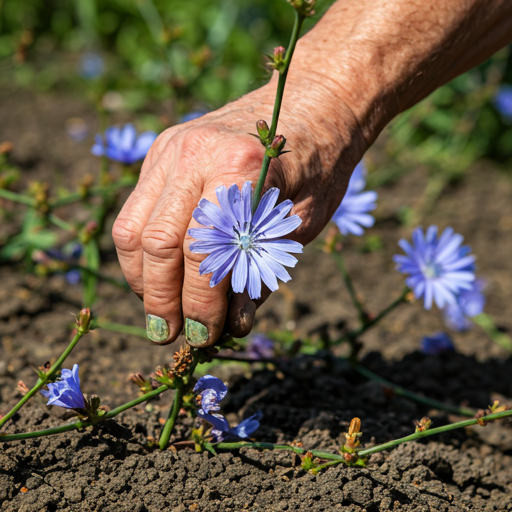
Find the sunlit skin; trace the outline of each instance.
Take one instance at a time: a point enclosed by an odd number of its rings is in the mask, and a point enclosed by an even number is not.
[[[290,198],[295,205],[291,213],[299,215],[304,222],[290,237],[304,244],[311,242],[325,226],[343,198],[351,172],[384,127],[398,114],[418,102],[438,87],[483,61],[512,40],[512,2],[508,0],[338,0],[309,33],[300,39],[290,68],[277,133],[286,136],[288,153],[272,161],[265,189],[275,186],[281,190],[280,200]],[[184,317],[201,322],[209,330],[205,345],[215,344],[224,329],[237,338],[246,335],[252,326],[256,309],[269,295],[252,302],[246,294],[235,295],[228,305],[227,292],[231,281],[227,278],[214,288],[209,287],[210,275],[199,276],[199,265],[206,255],[192,254],[187,229],[199,226],[191,214],[202,197],[216,203],[215,187],[257,181],[264,151],[259,141],[250,135],[259,119],[270,121],[277,81],[274,75],[268,84],[210,114],[188,123],[170,128],[160,135],[145,158],[138,184],[121,211],[112,231],[123,272],[134,292],[144,299],[145,312],[167,320],[169,335],[164,344],[174,341],[183,329]]]

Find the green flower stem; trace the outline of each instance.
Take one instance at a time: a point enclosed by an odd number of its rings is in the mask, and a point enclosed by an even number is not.
[[[173,429],[178,415],[183,403],[184,387],[182,383],[177,387],[175,394],[168,418],[162,430],[161,435],[159,441],[159,446],[161,450],[164,450],[167,446]]]
[[[37,203],[37,201],[31,197],[20,194],[4,189],[0,188],[0,198],[6,199],[15,202],[26,205],[26,206],[35,207]]]
[[[199,360],[199,351],[195,350],[193,353],[193,359],[187,373],[178,385],[168,417],[163,429],[159,441],[159,446],[161,450],[166,449],[179,412],[183,404],[183,398],[185,394],[189,389],[190,379],[194,372]]]
[[[133,335],[148,339],[146,329],[140,327],[110,322],[104,320],[100,319],[94,319],[91,325],[95,328],[98,328],[114,332]]]
[[[0,433],[0,442],[7,442],[19,440],[35,438],[57,434],[74,430],[82,429],[94,425],[92,421],[82,420],[56,427],[30,432],[16,434],[2,435]],[[112,410],[100,417],[98,421],[102,421],[113,418],[119,414],[133,407],[153,398],[169,389],[167,385],[163,385],[158,388]]]
[[[333,345],[337,345],[343,342],[353,340],[358,337],[370,328],[382,320],[386,316],[402,303],[406,302],[406,298],[410,291],[410,290],[407,286],[403,291],[400,297],[399,297],[384,309],[374,318],[368,321],[360,328],[349,333],[333,343]]]
[[[418,403],[432,407],[439,410],[443,410],[458,415],[473,417],[477,411],[471,408],[452,406],[444,403],[440,401],[419,395],[391,382],[376,374],[370,370],[354,362],[352,366],[357,372],[365,377],[378,383],[392,390],[396,394],[410,399]]]
[[[358,454],[360,458],[364,458],[378,452],[394,448],[399,445],[408,442],[457,429],[472,426],[478,423],[479,419],[470,419],[427,430],[422,432],[417,432],[408,436],[394,440],[372,447],[360,450]],[[212,447],[216,450],[231,450],[243,448],[248,448],[278,450],[292,451],[300,455],[309,451],[316,457],[323,459],[344,462],[344,456],[331,453],[285,445],[277,445],[272,443],[256,442],[244,442],[223,443],[219,443],[214,445],[207,443],[207,447]],[[490,414],[484,417],[486,422],[500,419],[512,416],[512,410]]]
[[[511,351],[512,349],[512,342],[509,336],[499,330],[491,317],[485,313],[482,313],[473,317],[472,316],[472,321],[484,330],[489,336],[492,340],[506,350]]]
[[[136,180],[131,177],[129,178],[122,178],[114,183],[106,186],[93,187],[88,192],[88,196],[99,196],[108,195],[122,188],[136,185]],[[51,208],[54,209],[68,205],[84,199],[83,194],[78,193],[74,193],[57,199],[51,200],[49,203]]]
[[[277,127],[288,71],[296,44],[299,37],[300,31],[305,18],[295,10],[295,20],[289,45],[287,49],[282,68],[280,69],[276,94],[271,124],[269,134],[269,140],[272,141],[276,134]],[[271,157],[265,154],[262,164],[259,178],[255,188],[252,207],[253,213],[260,201],[262,191],[271,161]]]
[[[74,226],[52,213],[51,212],[48,216],[48,220],[56,226],[66,231],[71,232],[75,232],[76,230]]]
[[[358,451],[361,457],[366,457],[378,452],[391,449],[401,444],[411,441],[461,428],[463,428],[478,424],[479,420],[477,419],[470,419],[427,430],[422,432],[417,432],[408,436],[385,443],[369,448]],[[484,416],[485,421],[492,421],[501,419],[512,416],[512,410],[508,410]]]
[[[68,346],[49,370],[43,379],[39,378],[33,388],[25,395],[22,398],[6,415],[0,419],[0,430],[6,422],[26,403],[45,386],[48,381],[51,380],[60,369],[65,360],[79,341],[87,332],[79,328],[76,334]]]
[[[340,252],[334,250],[333,255],[341,274],[346,286],[348,290],[352,301],[354,305],[358,312],[359,318],[361,323],[361,327],[364,327],[368,322],[368,316],[361,302],[358,300],[352,280],[346,268],[343,256]]]

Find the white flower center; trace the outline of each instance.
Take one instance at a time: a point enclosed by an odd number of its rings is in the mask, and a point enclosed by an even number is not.
[[[253,247],[253,238],[250,234],[244,233],[239,235],[238,244],[239,248],[247,252],[251,250]]]
[[[440,276],[443,270],[441,265],[440,265],[434,261],[432,261],[424,265],[424,266],[422,270],[425,277],[429,279],[432,279]]]

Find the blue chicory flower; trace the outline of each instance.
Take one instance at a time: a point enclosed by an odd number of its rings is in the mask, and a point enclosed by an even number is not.
[[[508,120],[512,120],[512,85],[502,85],[499,89],[494,99],[494,104],[496,108],[504,118]]]
[[[363,227],[372,227],[375,221],[374,217],[368,213],[376,208],[377,193],[373,191],[362,192],[366,185],[366,169],[362,160],[356,167],[350,179],[346,193],[340,205],[332,217],[332,221],[336,224],[343,235],[353,234],[360,237],[364,232]]]
[[[54,405],[66,408],[79,409],[83,409],[85,406],[84,396],[80,388],[80,381],[78,373],[79,369],[78,365],[75,364],[72,370],[66,369],[62,369],[61,372],[60,380],[48,384],[48,390],[42,390],[40,391],[42,395],[49,399],[46,405]]]
[[[203,116],[209,112],[205,110],[197,110],[199,111],[194,111],[186,114],[181,117],[180,119],[180,123],[185,123],[199,118]]]
[[[247,353],[251,358],[258,359],[266,359],[274,357],[274,342],[267,337],[263,334],[256,334],[252,336],[250,341],[247,347]]]
[[[157,137],[157,133],[153,131],[147,131],[137,135],[137,131],[133,125],[129,123],[121,127],[110,127],[105,130],[105,141],[99,133],[95,138],[95,143],[91,149],[92,153],[97,156],[105,156],[110,159],[126,164],[131,164],[144,158]]]
[[[259,428],[261,419],[263,415],[260,411],[248,418],[244,420],[236,427],[230,428],[229,424],[223,416],[211,411],[218,411],[220,408],[220,402],[226,395],[228,390],[225,384],[219,379],[209,375],[200,378],[194,388],[194,392],[199,393],[201,397],[201,406],[198,411],[198,416],[213,426],[211,433],[213,442],[219,442],[230,439],[234,439],[247,438]]]
[[[92,52],[87,52],[80,57],[78,64],[78,71],[81,76],[87,79],[94,79],[100,77],[104,72],[105,68],[105,64],[103,59],[98,53]]]
[[[293,206],[292,201],[286,200],[275,207],[280,191],[275,187],[265,193],[253,215],[251,210],[252,194],[251,181],[244,184],[241,193],[236,185],[232,185],[229,190],[224,186],[217,187],[216,192],[220,207],[203,198],[193,213],[194,219],[202,225],[213,229],[195,228],[188,230],[189,235],[200,241],[190,244],[190,250],[195,253],[210,254],[201,264],[199,270],[201,275],[212,273],[210,287],[216,286],[233,268],[231,282],[234,293],[241,293],[247,288],[251,300],[261,297],[261,279],[272,292],[278,289],[277,277],[285,283],[291,279],[283,265],[294,267],[297,262],[297,258],[287,253],[302,253],[303,247],[300,243],[287,239],[280,238],[296,229],[303,221],[296,215],[285,218]]]
[[[430,226],[424,236],[422,228],[418,227],[413,232],[412,238],[413,242],[412,246],[404,239],[400,240],[399,245],[405,251],[406,255],[395,255],[394,259],[400,272],[411,275],[406,279],[406,284],[413,290],[416,298],[424,297],[424,308],[431,309],[433,300],[439,308],[443,308],[446,304],[455,304],[457,295],[464,289],[470,290],[475,277],[475,256],[468,254],[472,251],[469,246],[461,246],[463,239],[462,235],[454,233],[453,228],[446,228],[438,239],[438,226]]]
[[[434,356],[449,352],[454,352],[455,348],[451,339],[447,334],[443,332],[439,332],[430,336],[426,336],[422,339],[421,348],[421,352],[428,355],[434,355]]]
[[[475,279],[470,290],[462,290],[457,297],[455,304],[449,304],[445,306],[443,313],[445,324],[450,328],[457,331],[462,331],[470,329],[473,324],[469,318],[476,316],[482,313],[485,305],[486,299],[483,293],[485,282],[481,279]]]

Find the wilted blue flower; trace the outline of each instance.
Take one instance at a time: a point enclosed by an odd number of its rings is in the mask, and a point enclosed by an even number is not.
[[[413,243],[412,247],[405,239],[400,240],[399,245],[406,252],[406,256],[402,255],[395,255],[394,259],[400,272],[411,275],[406,279],[406,284],[413,290],[416,298],[424,297],[424,305],[426,309],[431,309],[433,300],[439,308],[443,308],[446,304],[455,304],[457,295],[464,289],[470,290],[475,277],[474,273],[475,267],[474,262],[476,257],[468,254],[472,251],[469,246],[461,246],[463,239],[462,235],[454,233],[453,228],[446,228],[439,239],[437,235],[438,230],[437,226],[430,226],[424,236],[422,228],[418,227],[412,232]]]
[[[291,240],[278,238],[290,233],[300,225],[301,219],[295,215],[285,218],[293,206],[292,201],[286,200],[275,207],[280,191],[275,187],[265,193],[253,216],[251,211],[252,191],[251,182],[245,182],[241,192],[235,184],[229,190],[224,186],[217,187],[216,192],[220,207],[203,198],[193,213],[194,219],[201,224],[214,229],[197,228],[188,230],[189,235],[198,240],[190,245],[190,251],[209,255],[201,264],[199,270],[201,275],[213,273],[210,283],[212,287],[216,285],[233,269],[231,282],[234,293],[241,293],[247,288],[251,300],[261,297],[261,279],[272,292],[278,289],[277,277],[285,282],[291,279],[283,265],[294,267],[298,259],[287,253],[301,253],[303,248],[301,244]]]
[[[211,431],[212,438],[214,442],[218,442],[234,440],[245,439],[249,437],[259,428],[263,413],[259,411],[241,422],[237,426],[233,427],[225,429],[224,430],[215,428]]]
[[[421,346],[421,350],[424,354],[431,355],[439,355],[443,353],[452,352],[456,349],[455,348],[451,339],[447,334],[443,332],[439,332],[430,336],[425,336],[422,340]]]
[[[60,380],[48,384],[48,391],[44,390],[40,390],[42,395],[49,399],[46,405],[54,405],[66,408],[84,409],[85,405],[84,397],[80,388],[80,381],[78,373],[79,368],[77,364],[75,364],[72,370],[62,369],[61,372]]]
[[[80,57],[78,65],[78,71],[81,76],[87,79],[94,79],[100,77],[104,72],[105,68],[105,64],[103,58],[98,54],[94,52],[87,52]]]
[[[267,337],[263,334],[256,334],[252,336],[250,341],[247,347],[247,353],[251,358],[258,359],[268,359],[274,357],[274,342]]]
[[[448,304],[443,311],[444,319],[447,326],[453,330],[462,331],[470,329],[473,325],[469,318],[478,315],[482,313],[485,305],[486,299],[483,293],[485,282],[480,279],[476,279],[472,284],[471,290],[462,290],[458,296],[455,304]]]
[[[157,133],[152,131],[146,131],[137,136],[137,131],[133,125],[129,123],[121,127],[110,127],[105,130],[105,142],[100,134],[96,135],[95,139],[95,143],[91,149],[92,153],[97,156],[102,156],[104,155],[110,159],[126,164],[131,164],[144,158],[157,137]]]
[[[181,117],[180,122],[181,123],[183,123],[191,121],[199,118],[203,116],[209,112],[205,110],[197,110],[199,111],[194,111],[186,114]]]
[[[374,217],[366,212],[373,211],[376,207],[377,193],[373,191],[362,192],[366,184],[366,169],[362,160],[356,167],[350,179],[346,193],[340,205],[332,217],[332,221],[336,223],[341,233],[344,235],[352,234],[360,236],[364,233],[363,227],[372,227],[375,221]]]
[[[496,108],[500,113],[504,117],[511,121],[512,117],[512,86],[508,85],[502,85],[498,91],[494,99],[494,104]]]
[[[223,416],[211,411],[218,411],[220,407],[219,403],[225,396],[228,390],[224,383],[219,379],[209,375],[200,378],[194,388],[194,392],[199,393],[201,397],[200,404],[201,405],[198,411],[198,416],[212,425],[211,435],[214,442],[218,442],[231,439],[247,438],[259,428],[262,413],[259,412],[243,421],[236,427],[230,428],[228,422]]]

